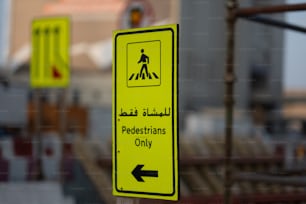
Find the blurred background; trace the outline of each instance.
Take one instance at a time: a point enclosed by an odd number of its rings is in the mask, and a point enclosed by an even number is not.
[[[0,0],[0,203],[20,204],[27,203],[63,204],[124,203],[167,203],[166,201],[114,198],[111,193],[112,75],[112,30],[178,23],[180,35],[179,44],[179,106],[180,122],[179,120],[181,166],[180,171],[181,203],[222,203],[224,159],[224,78],[226,47],[225,1],[205,0]],[[306,179],[300,176],[306,166],[306,77],[306,34],[298,33],[242,20],[237,20],[235,40],[236,38],[235,66],[237,81],[235,85],[235,99],[233,151],[233,173],[237,176],[232,188],[235,203],[306,203]],[[33,19],[46,16],[68,16],[71,21],[71,34],[70,57],[71,81],[69,87],[64,91],[60,89],[43,89],[38,92],[30,88],[31,34],[31,24]],[[306,27],[306,12],[269,15],[274,19],[289,22]],[[238,2],[241,7],[302,3],[298,0],[244,0]],[[135,10],[140,13],[133,18]]]

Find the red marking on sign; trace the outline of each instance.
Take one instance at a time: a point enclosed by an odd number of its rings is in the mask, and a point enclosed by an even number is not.
[[[62,77],[61,73],[59,72],[55,66],[52,67],[52,72],[53,78],[57,78],[57,79]]]

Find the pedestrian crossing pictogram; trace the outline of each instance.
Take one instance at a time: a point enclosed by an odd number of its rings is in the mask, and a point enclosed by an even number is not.
[[[130,77],[129,80],[131,80],[136,79],[134,80],[143,79],[152,79],[152,77],[157,79],[159,78],[155,72],[150,73],[148,70],[149,58],[148,56],[144,54],[144,49],[141,49],[141,52],[142,54],[139,61],[138,60],[138,64],[141,63],[142,65],[139,73],[135,74],[134,72]],[[143,73],[144,72],[146,73]]]
[[[153,86],[159,86],[161,81],[160,79],[161,69],[161,45],[160,41],[156,40],[157,41],[152,41],[132,43],[127,44],[127,86],[130,87]]]

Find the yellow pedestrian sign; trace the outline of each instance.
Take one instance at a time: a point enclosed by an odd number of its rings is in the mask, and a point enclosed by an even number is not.
[[[117,196],[139,197],[146,198],[172,200],[178,200],[179,195],[178,172],[178,95],[177,66],[178,56],[177,52],[178,34],[178,25],[167,25],[147,28],[143,28],[115,31],[113,35],[113,127],[112,135],[113,139],[113,194]]]
[[[31,83],[31,87],[36,88],[53,88],[67,87],[69,84],[70,75],[69,60],[69,47],[70,35],[69,18],[61,17],[55,17],[53,18],[43,18],[35,19],[32,23],[32,45],[31,68],[30,78]]]

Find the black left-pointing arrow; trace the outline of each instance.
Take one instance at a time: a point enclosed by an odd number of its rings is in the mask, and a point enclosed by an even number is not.
[[[138,164],[134,169],[132,172],[132,174],[138,182],[144,182],[144,181],[142,177],[158,177],[158,171],[150,170],[143,170],[141,169],[145,166],[141,164]]]

